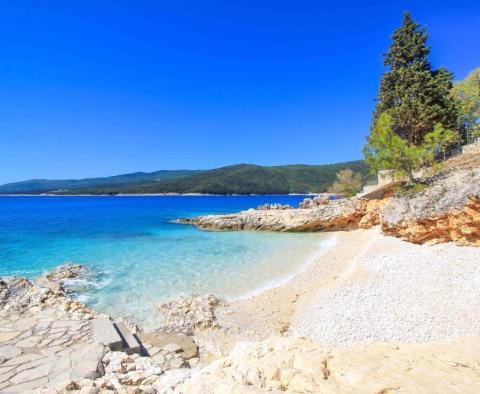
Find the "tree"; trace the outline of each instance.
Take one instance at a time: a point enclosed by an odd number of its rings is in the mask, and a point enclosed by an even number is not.
[[[394,123],[392,116],[386,112],[379,115],[376,121],[373,129],[363,150],[367,165],[369,165],[372,172],[376,173],[380,170],[394,170],[396,175],[408,177],[411,182],[415,181],[414,173],[421,168],[424,161],[424,148],[421,146],[416,146],[410,143],[405,139],[401,137],[393,131]]]
[[[426,133],[423,144],[424,152],[424,156],[427,162],[431,163],[440,155],[442,155],[444,161],[446,156],[446,154],[451,146],[459,142],[459,134],[453,130],[445,129],[440,123],[436,123],[432,132]]]
[[[409,13],[405,11],[402,26],[393,32],[392,39],[393,41],[387,54],[384,55],[384,65],[389,69],[382,77],[379,94],[372,124],[372,129],[380,115],[387,112],[391,115],[393,132],[413,145],[421,145],[425,134],[432,130],[436,123],[442,123],[447,129],[458,130],[458,110],[455,99],[451,96],[450,91],[452,87],[452,74],[444,68],[433,70],[428,58],[430,49],[427,45],[428,36],[425,29],[413,20]]]
[[[351,169],[347,168],[339,171],[336,175],[337,180],[333,184],[329,189],[330,193],[342,194],[346,196],[352,196],[358,193],[361,189],[362,185],[361,174],[359,173],[354,173]]]
[[[470,73],[465,79],[455,84],[452,89],[452,96],[458,101],[460,110],[460,121],[464,129],[464,133],[463,138],[465,143],[471,143],[473,139],[480,136],[480,68],[477,68]]]

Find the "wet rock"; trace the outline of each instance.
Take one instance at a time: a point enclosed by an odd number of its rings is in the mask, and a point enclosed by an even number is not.
[[[74,278],[81,274],[84,268],[80,265],[76,264],[65,264],[42,276],[32,283],[28,279],[16,277],[6,278],[0,278],[0,307],[6,312],[15,312],[21,314],[34,314],[47,308],[53,308],[63,311],[65,318],[73,318],[77,320],[87,318],[91,318],[95,315],[93,311],[81,303],[71,298],[61,283],[66,279]]]
[[[70,263],[66,263],[59,266],[37,279],[36,283],[40,284],[44,282],[47,282],[61,284],[65,279],[69,279],[78,278],[85,271],[85,267],[79,264]]]

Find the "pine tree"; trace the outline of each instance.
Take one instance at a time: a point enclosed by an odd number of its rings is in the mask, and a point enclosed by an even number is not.
[[[393,119],[387,112],[383,112],[378,118],[368,139],[367,143],[363,149],[365,160],[373,173],[377,173],[380,170],[391,170],[395,171],[395,175],[406,176],[410,182],[415,182],[414,173],[421,168],[424,161],[424,148],[420,146],[415,146],[407,142],[407,140],[401,137],[393,131]]]
[[[458,112],[455,99],[451,96],[450,91],[452,87],[452,74],[444,68],[433,70],[428,58],[430,49],[427,45],[427,38],[426,29],[421,27],[411,17],[407,10],[404,14],[402,26],[395,31],[392,37],[393,41],[388,53],[384,55],[384,64],[389,70],[383,74],[372,127],[381,114],[386,112],[392,117],[393,127],[393,132],[405,139],[411,144],[418,145],[422,143],[424,135],[433,129],[434,125],[438,123],[449,129],[458,130]]]

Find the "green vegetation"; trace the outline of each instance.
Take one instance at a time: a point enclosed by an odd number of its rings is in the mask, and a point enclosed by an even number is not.
[[[465,79],[455,84],[452,90],[452,96],[458,101],[460,109],[460,121],[464,131],[463,136],[465,143],[471,143],[473,139],[480,136],[480,68],[477,68],[470,73]]]
[[[0,194],[35,194],[59,191],[70,191],[80,189],[99,187],[107,188],[112,187],[123,187],[130,185],[148,182],[171,180],[180,178],[197,173],[202,171],[182,170],[162,170],[150,173],[139,172],[109,177],[89,178],[74,180],[56,180],[36,179],[11,183],[0,186]]]
[[[424,159],[424,164],[433,164],[436,158],[441,156],[445,161],[446,155],[450,147],[459,143],[460,141],[460,134],[456,131],[444,128],[442,124],[436,123],[433,130],[425,135],[423,145],[422,144]]]
[[[363,160],[343,163],[324,165],[292,165],[268,167],[244,164],[209,170],[174,180],[148,182],[124,186],[114,186],[110,185],[64,191],[58,194],[144,194],[167,193],[194,193],[217,194],[279,194],[296,193],[325,192],[335,180],[336,173],[345,168],[349,168],[367,178],[369,171]]]
[[[414,177],[414,172],[420,168],[423,162],[423,149],[410,143],[405,139],[401,137],[393,131],[393,123],[392,116],[385,112],[381,114],[375,123],[366,145],[363,150],[366,160],[372,172],[376,173],[380,170],[395,170],[399,176],[405,176],[413,181]]]
[[[422,168],[439,169],[439,161],[444,161],[453,148],[461,144],[461,135],[467,130],[470,137],[477,131],[480,106],[478,95],[480,91],[479,74],[477,69],[465,80],[452,87],[452,73],[444,69],[433,70],[428,60],[430,50],[427,44],[426,30],[413,21],[409,13],[405,11],[402,26],[395,31],[392,37],[393,41],[388,53],[384,57],[384,64],[389,69],[382,77],[379,95],[373,119],[371,132],[366,145],[363,150],[367,165],[375,173],[382,169],[393,170],[399,175],[409,179],[406,189],[414,192],[419,188],[414,185],[420,181],[415,176]]]
[[[359,192],[360,192],[362,185],[362,175],[359,173],[355,173],[349,168],[338,171],[336,175],[336,180],[333,184],[329,189],[329,193],[330,192],[343,195],[347,197],[353,196]]]
[[[394,133],[398,135],[412,145],[421,145],[425,134],[431,131],[436,123],[440,123],[448,129],[454,130],[458,129],[458,112],[457,103],[450,93],[452,86],[452,74],[444,68],[433,70],[428,58],[430,50],[426,43],[428,38],[425,28],[421,28],[419,24],[413,21],[409,13],[405,11],[402,26],[395,31],[392,36],[393,41],[388,53],[384,57],[384,65],[389,69],[382,77],[379,95],[374,116],[374,125],[382,113],[388,113],[392,118],[392,128]]]

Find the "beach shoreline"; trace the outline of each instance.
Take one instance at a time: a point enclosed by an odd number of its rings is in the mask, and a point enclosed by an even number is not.
[[[274,194],[222,194],[200,193],[178,193],[172,192],[170,193],[148,193],[144,194],[138,193],[126,194],[128,193],[108,194],[109,193],[101,194],[60,194],[50,193],[28,194],[0,194],[0,197],[150,197],[148,196],[157,197],[170,196],[201,197],[210,196],[214,197],[245,196],[304,196],[313,197],[323,194],[321,193],[296,193]]]
[[[382,235],[377,227],[373,229],[331,233],[336,242],[287,282],[241,299],[233,300],[228,306],[216,312],[220,325],[236,329],[240,338],[253,338],[261,340],[273,335],[305,336],[320,342],[338,346],[375,342],[408,342],[412,343],[447,342],[466,336],[480,336],[480,325],[476,318],[480,312],[480,292],[473,284],[480,280],[480,270],[475,263],[479,255],[478,248],[457,246],[452,243],[434,246],[416,245],[394,238]],[[460,295],[459,288],[466,289]]]
[[[142,341],[147,353],[130,355],[121,351],[113,351],[103,343],[97,343],[93,327],[96,319],[106,319],[111,324],[118,322],[70,298],[61,285],[77,278],[85,267],[72,264],[59,267],[31,284],[20,278],[10,283],[25,287],[26,293],[11,292],[10,308],[0,315],[0,326],[4,329],[0,341],[12,355],[10,363],[17,363],[0,388],[13,387],[13,392],[46,385],[62,391],[65,386],[123,389],[141,384],[144,388],[155,387],[156,392],[198,393],[198,387],[205,388],[204,392],[228,392],[236,376],[245,376],[245,385],[260,388],[288,387],[293,392],[333,392],[381,392],[395,384],[409,392],[422,392],[431,387],[432,376],[442,376],[465,393],[479,381],[477,372],[480,326],[477,317],[480,313],[480,271],[477,248],[456,246],[452,243],[434,246],[416,245],[384,235],[376,228],[330,233],[310,261],[306,260],[301,270],[280,285],[225,304],[214,296],[186,297],[168,302],[166,324],[151,333],[142,333],[132,321],[122,320]],[[62,356],[68,361],[65,372],[49,368],[51,360],[64,369]],[[39,372],[46,374],[43,380],[26,381]],[[417,370],[425,371],[426,375],[418,379]],[[20,317],[17,307],[26,308]],[[42,331],[47,320],[49,332]],[[437,393],[445,386],[439,381]],[[183,326],[191,331],[175,331]],[[163,351],[154,344],[162,342]]]

